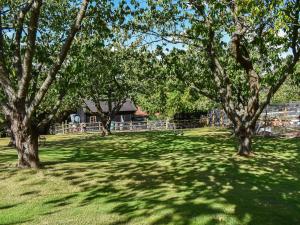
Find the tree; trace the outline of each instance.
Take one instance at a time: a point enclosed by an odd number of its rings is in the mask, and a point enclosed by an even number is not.
[[[156,1],[149,1],[147,10],[143,17],[139,19],[139,26],[135,27],[147,35],[157,37],[157,42],[163,41],[172,44],[176,49],[179,43],[184,45],[180,47],[185,50],[178,54],[178,64],[182,65],[180,70],[173,67],[169,69],[178,75],[190,87],[194,89],[199,93],[215,101],[220,103],[234,127],[234,132],[239,142],[238,155],[249,156],[252,152],[251,144],[255,129],[256,123],[265,107],[269,104],[273,96],[288,77],[300,71],[295,70],[300,57],[299,17],[300,5],[299,0],[245,1],[236,0],[228,1],[198,1],[194,0],[184,1],[172,1],[164,0],[158,5]]]
[[[96,112],[100,119],[103,129],[103,135],[107,135],[111,133],[110,129],[112,120],[119,111],[126,100],[134,95],[136,85],[133,81],[133,74],[128,61],[134,60],[132,48],[128,48],[112,46],[99,46],[92,44],[93,48],[88,50],[87,54],[84,58],[85,62],[82,68],[82,76],[80,92],[85,101],[92,100],[98,112]]]
[[[202,95],[200,95],[192,88],[188,87],[182,79],[178,79],[177,73],[181,66],[178,62],[178,56],[182,50],[173,49],[172,51],[168,52],[163,51],[163,49],[158,47],[153,53],[148,50],[141,52],[141,57],[137,58],[135,67],[138,68],[138,73],[141,74],[136,82],[138,86],[138,94],[136,98],[137,101],[140,106],[151,114],[159,113],[160,116],[167,118],[173,118],[178,113],[184,112],[207,111],[217,105],[214,102]]]
[[[89,1],[83,0],[79,9],[76,1],[69,1],[62,3],[53,1],[45,2],[41,0],[30,0],[23,4],[19,1],[4,1],[0,9],[0,84],[4,90],[5,96],[4,101],[0,102],[3,111],[11,123],[11,129],[15,137],[18,156],[18,162],[17,166],[22,168],[27,167],[36,168],[40,167],[40,162],[38,152],[38,134],[36,131],[36,114],[39,107],[43,102],[48,90],[57,77],[58,72],[60,71],[67,56],[75,36],[80,29],[82,21],[85,16]],[[71,23],[70,28],[66,28],[69,22]],[[48,54],[44,54],[47,48]],[[53,111],[57,110],[56,106]],[[77,15],[73,15],[77,11]],[[14,15],[13,19],[10,15]],[[62,46],[59,45],[63,42]]]
[[[299,85],[296,84],[292,79],[288,79],[280,88],[276,93],[273,98],[272,97],[271,103],[284,103],[300,101],[300,94]]]

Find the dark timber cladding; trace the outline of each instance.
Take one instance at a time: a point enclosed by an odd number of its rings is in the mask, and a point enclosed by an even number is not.
[[[127,99],[125,103],[122,106],[119,112],[133,112],[137,111],[137,109],[133,102],[131,100]],[[87,106],[91,113],[96,113],[97,111],[96,107],[94,102],[90,100],[85,100],[85,105]],[[108,102],[106,101],[100,101],[101,109],[102,107],[103,112],[107,113],[108,111]],[[116,103],[112,103],[112,107],[114,107],[114,104]]]
[[[135,115],[134,115],[137,110],[137,108],[133,102],[129,99],[127,99],[120,109],[112,119],[112,121],[119,122],[125,121],[130,121],[135,119]],[[85,112],[85,119],[81,118],[83,122],[90,122],[92,117],[96,117],[96,120],[98,123],[99,119],[96,115],[97,113],[97,109],[94,102],[90,100],[84,100],[85,103],[83,107],[86,109]],[[109,111],[108,106],[108,102],[106,101],[100,101],[100,104],[102,109],[104,113],[108,113]],[[111,106],[114,107],[114,101]]]

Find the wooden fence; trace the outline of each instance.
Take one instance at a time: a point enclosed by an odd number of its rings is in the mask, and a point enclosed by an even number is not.
[[[166,120],[152,121],[143,121],[139,122],[135,121],[125,122],[112,122],[111,127],[111,132],[127,132],[150,131],[167,130],[184,129],[197,128],[207,126],[217,126],[224,127],[228,125],[221,121],[209,121],[206,117],[201,119],[193,120],[182,120],[170,121]],[[86,132],[102,132],[103,128],[100,122],[95,122],[93,123],[87,123],[73,124],[67,123],[57,124],[53,127],[52,132],[54,134],[83,133]]]
[[[111,127],[111,132],[130,132],[145,131],[166,130],[174,130],[176,127],[175,123],[167,121],[144,121],[142,122],[112,122]],[[54,134],[63,134],[74,133],[95,132],[100,132],[104,129],[103,128],[100,122],[96,122],[94,123],[90,123],[70,124],[66,124],[64,123],[55,125],[54,132]]]
[[[231,125],[228,120],[212,120],[206,117],[196,120],[184,120],[170,121],[166,120],[154,121],[130,122],[112,122],[111,127],[111,132],[132,132],[151,131],[168,130],[183,129],[187,129],[203,127],[230,127]],[[102,132],[103,128],[100,122],[96,122],[92,123],[88,123],[72,124],[68,123],[56,124],[53,128],[51,134],[56,134],[85,133]],[[281,133],[284,131],[286,132],[290,129],[295,129],[300,130],[300,124],[294,124],[289,121],[266,120],[261,118],[257,124],[257,131],[255,132],[269,131],[273,133]]]

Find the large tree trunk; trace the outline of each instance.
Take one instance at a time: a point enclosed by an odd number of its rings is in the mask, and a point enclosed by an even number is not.
[[[251,136],[248,134],[240,134],[238,137],[239,142],[238,151],[238,155],[245,156],[250,156],[252,153],[252,147],[251,149],[252,140]]]
[[[235,134],[237,138],[238,142],[238,155],[245,156],[250,156],[253,154],[252,149],[252,139],[254,132],[254,127],[246,127],[248,128],[243,127],[241,128],[239,128]]]
[[[18,160],[17,167],[22,168],[39,168],[40,166],[40,162],[38,152],[38,133],[36,129],[33,129],[32,124],[29,128],[24,128],[22,122],[15,121],[13,122],[12,123],[12,131],[14,135],[15,139],[17,152],[18,154]]]

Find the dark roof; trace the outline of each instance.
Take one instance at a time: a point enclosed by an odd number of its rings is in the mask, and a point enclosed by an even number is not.
[[[130,99],[127,99],[125,103],[122,106],[119,112],[135,112],[137,109],[134,104]],[[89,100],[84,100],[85,104],[92,113],[97,112],[97,110],[93,101]],[[100,102],[101,107],[104,113],[108,112],[108,105],[107,101],[100,101]],[[113,107],[115,103],[112,103]]]

